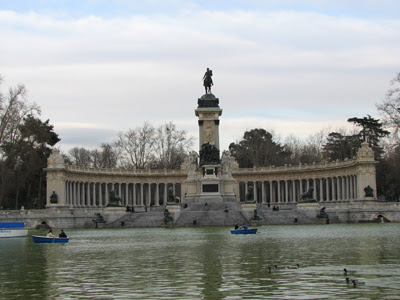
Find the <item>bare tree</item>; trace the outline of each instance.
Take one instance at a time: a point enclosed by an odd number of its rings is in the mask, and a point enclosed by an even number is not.
[[[285,140],[284,146],[287,152],[291,153],[288,163],[294,164],[319,162],[323,160],[324,157],[323,152],[323,145],[325,142],[327,134],[322,130],[309,136],[304,140],[299,139],[293,135],[288,136]]]
[[[70,155],[72,164],[74,164],[78,166],[87,167],[91,167],[93,161],[91,151],[86,149],[82,147],[74,147],[68,151],[69,155]]]
[[[381,112],[384,117],[382,121],[383,121],[383,125],[387,126],[393,129],[396,136],[399,132],[400,126],[400,72],[396,74],[394,79],[390,82],[392,87],[386,92],[385,99],[380,103],[376,104],[377,109]]]
[[[187,138],[186,131],[182,130],[177,130],[176,125],[170,122],[160,126],[156,130],[154,147],[155,159],[151,167],[158,168],[164,168],[175,169],[180,167],[188,153],[190,148],[194,142],[192,137]]]
[[[112,144],[103,143],[102,145],[101,143],[101,149],[102,150],[97,153],[97,159],[96,163],[93,164],[93,167],[108,168],[114,168],[118,167],[118,163],[120,156],[118,148],[116,147]],[[92,157],[94,163],[95,161],[95,157],[96,157],[94,152],[92,152]]]
[[[127,167],[131,167],[141,169],[148,167],[154,158],[153,151],[155,140],[155,130],[153,126],[146,121],[142,127],[138,127],[134,129],[130,129],[126,132],[120,132],[118,135],[118,139],[115,145],[121,152],[122,166]]]
[[[33,103],[28,103],[25,98],[26,92],[25,86],[21,84],[14,88],[10,88],[7,96],[4,96],[0,91],[0,146],[5,142],[15,142],[18,138],[19,133],[18,128],[19,125],[22,124],[24,118],[28,115],[40,115],[40,108],[37,104]],[[2,81],[2,77],[0,77],[0,85]]]

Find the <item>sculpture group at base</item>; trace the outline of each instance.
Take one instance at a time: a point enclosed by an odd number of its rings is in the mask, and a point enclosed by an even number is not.
[[[300,193],[299,202],[305,203],[309,203],[316,202],[318,201],[314,198],[313,192],[314,194],[314,189],[315,188],[311,187],[307,191],[301,194]]]
[[[109,192],[109,204],[108,202],[107,207],[122,207],[122,201],[120,197],[116,196],[115,191],[113,191],[113,190]]]

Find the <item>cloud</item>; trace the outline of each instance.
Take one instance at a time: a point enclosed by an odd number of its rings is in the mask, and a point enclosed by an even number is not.
[[[220,138],[235,141],[246,130],[257,124],[265,128],[275,127],[280,134],[297,134],[302,136],[346,121],[349,117],[376,114],[375,103],[382,98],[400,62],[400,22],[396,19],[381,16],[370,18],[309,10],[314,1],[308,1],[302,10],[284,9],[267,9],[260,2],[251,1],[247,10],[244,2],[239,2],[244,6],[234,9],[204,9],[197,1],[172,12],[147,14],[143,13],[109,16],[90,14],[75,15],[58,13],[0,11],[0,43],[7,46],[0,49],[0,64],[8,85],[24,82],[29,90],[29,97],[42,107],[43,117],[54,123],[92,124],[93,128],[82,126],[77,129],[59,125],[55,127],[63,138],[61,144],[91,146],[105,141],[118,131],[139,126],[145,121],[157,124],[173,121],[197,137],[197,122],[194,112],[198,99],[204,92],[201,79],[207,66],[214,70],[213,93],[220,98],[220,104],[224,111],[220,121],[230,127],[221,127]],[[262,6],[260,10],[252,9],[258,5]]]
[[[62,150],[66,152],[70,149],[76,147],[82,147],[90,149],[94,149],[99,148],[102,143],[111,143],[116,139],[117,133],[115,130],[102,128],[91,128],[75,126],[72,128],[65,127],[55,124],[55,132],[58,132],[61,142],[55,146],[60,146]]]

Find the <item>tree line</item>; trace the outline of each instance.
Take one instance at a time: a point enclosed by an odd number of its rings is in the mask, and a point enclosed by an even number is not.
[[[291,135],[282,142],[279,136],[262,128],[256,128],[245,131],[241,139],[229,145],[229,150],[241,167],[247,168],[289,164],[293,165],[327,161],[344,160],[354,157],[363,142],[367,142],[374,150],[375,159],[379,161],[377,168],[377,194],[389,200],[398,200],[400,196],[400,144],[398,138],[400,122],[400,73],[391,82],[392,86],[381,103],[377,104],[377,109],[383,116],[382,121],[369,116],[350,118],[346,121],[355,125],[351,132],[341,129],[331,132],[319,132],[303,140]],[[23,84],[9,89],[8,93],[0,93],[0,204],[2,208],[16,209],[22,206],[26,208],[43,208],[46,202],[46,178],[44,170],[52,148],[60,139],[48,120],[44,121],[40,120],[40,108],[37,104],[29,102],[26,97],[26,89]],[[97,149],[92,150],[81,147],[76,147],[63,154],[65,163],[91,168],[160,169],[179,169],[193,145],[193,138],[188,136],[186,131],[177,129],[176,125],[171,122],[156,127],[146,122],[141,126],[119,133],[113,142],[101,144]]]
[[[69,150],[68,154],[64,155],[66,163],[84,167],[101,168],[147,169],[145,168],[160,169],[179,169],[193,144],[193,138],[188,136],[186,131],[177,129],[175,124],[171,122],[156,127],[146,121],[142,126],[127,130],[126,132],[119,132],[115,142],[102,144],[99,149],[93,150],[86,149],[82,147],[76,147]]]

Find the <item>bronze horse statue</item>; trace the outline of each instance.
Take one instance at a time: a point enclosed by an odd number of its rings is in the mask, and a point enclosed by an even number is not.
[[[212,72],[213,71],[208,68],[207,67],[207,71],[206,71],[204,76],[203,77],[203,86],[204,84],[206,94],[211,94],[211,87],[213,84],[212,78],[211,78],[213,74]]]

